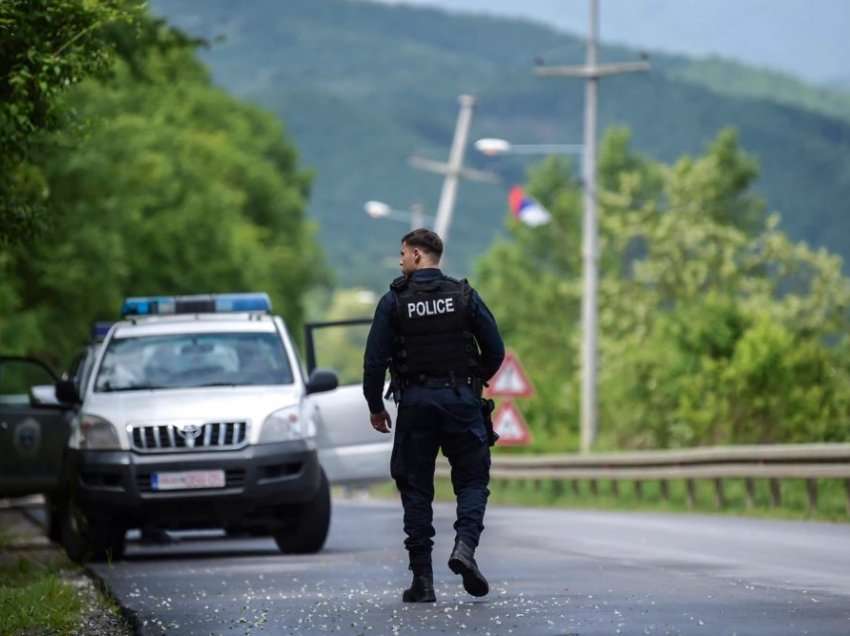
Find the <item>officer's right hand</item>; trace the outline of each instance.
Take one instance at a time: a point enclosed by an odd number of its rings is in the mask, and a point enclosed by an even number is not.
[[[370,415],[371,424],[374,429],[382,433],[389,433],[392,426],[391,416],[384,409],[384,411]]]

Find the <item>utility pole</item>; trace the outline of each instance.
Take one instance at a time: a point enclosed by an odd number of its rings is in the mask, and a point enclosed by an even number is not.
[[[596,392],[597,370],[597,300],[598,278],[598,229],[596,209],[596,152],[597,98],[598,82],[600,78],[634,72],[648,71],[650,67],[647,62],[597,64],[598,18],[598,0],[589,0],[590,10],[588,35],[585,64],[581,66],[540,66],[535,69],[535,75],[546,77],[577,77],[586,79],[584,122],[584,149],[582,170],[583,192],[583,235],[582,242],[583,270],[582,327],[581,452],[589,452],[596,437],[597,429],[597,403]]]
[[[411,231],[418,229],[424,226],[424,206],[420,203],[415,203],[410,206],[410,211]]]
[[[465,168],[463,162],[473,112],[476,100],[472,95],[459,95],[460,108],[448,162],[444,163],[416,156],[410,157],[409,162],[415,168],[444,175],[444,180],[437,211],[434,231],[442,238],[445,252],[456,199],[459,178],[463,177],[472,180],[498,184],[498,177],[493,173]]]

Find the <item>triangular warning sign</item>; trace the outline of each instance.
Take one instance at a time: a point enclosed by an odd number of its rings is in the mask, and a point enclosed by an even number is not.
[[[510,401],[501,403],[492,416],[493,426],[495,432],[499,437],[497,444],[508,446],[519,446],[531,444],[532,439],[528,426],[517,407]]]
[[[516,355],[508,351],[500,368],[490,380],[485,393],[486,397],[531,397],[534,393],[534,389]]]

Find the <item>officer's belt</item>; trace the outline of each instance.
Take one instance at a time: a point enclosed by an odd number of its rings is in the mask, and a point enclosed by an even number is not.
[[[404,387],[416,385],[431,388],[451,388],[463,385],[468,385],[472,386],[477,379],[470,376],[453,378],[449,376],[440,377],[422,376],[402,379],[402,386]]]

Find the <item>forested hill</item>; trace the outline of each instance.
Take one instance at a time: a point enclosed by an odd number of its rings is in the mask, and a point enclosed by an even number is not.
[[[581,141],[583,87],[580,81],[535,78],[530,71],[536,55],[551,63],[581,63],[584,52],[581,40],[531,22],[349,0],[260,0],[238,4],[227,0],[155,0],[153,9],[190,33],[211,39],[211,47],[204,55],[217,82],[279,114],[297,142],[304,162],[316,171],[310,212],[320,225],[320,237],[340,284],[383,287],[395,271],[395,242],[405,226],[369,219],[363,211],[364,200],[379,199],[401,208],[420,201],[433,213],[439,196],[440,177],[410,169],[405,159],[413,152],[446,159],[457,113],[457,94],[474,93],[479,99],[470,139],[495,135],[521,143]],[[682,154],[699,152],[725,125],[739,128],[742,145],[759,159],[763,170],[759,188],[792,237],[827,247],[850,259],[850,97],[809,87],[788,77],[717,60],[699,62],[650,52],[653,72],[603,80],[600,95],[600,126],[625,125],[633,129],[635,148],[652,157],[669,162]],[[506,205],[504,187],[464,182],[460,188],[456,220],[451,237],[452,269],[461,270],[483,251],[501,229]],[[509,183],[521,180],[530,160],[485,159],[470,149],[467,157],[476,167],[497,169]],[[637,51],[606,47],[601,58],[608,61],[637,59]]]

